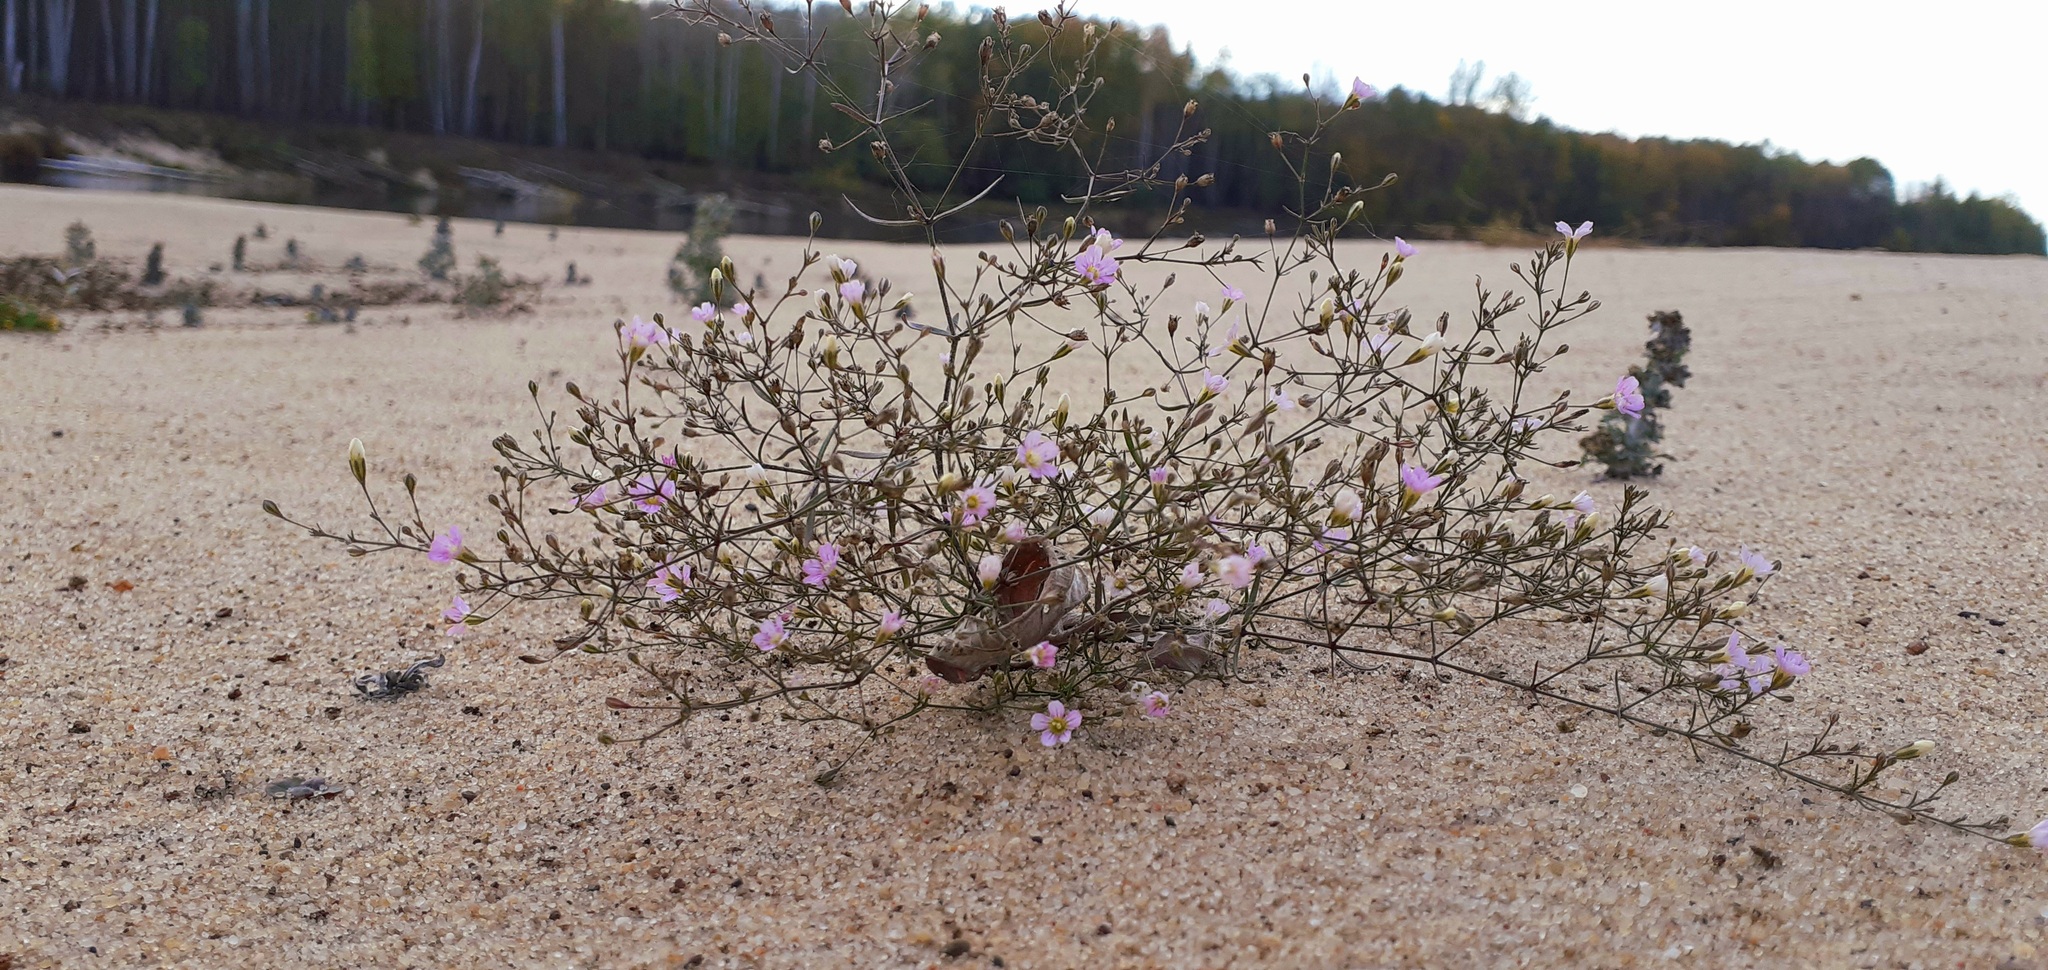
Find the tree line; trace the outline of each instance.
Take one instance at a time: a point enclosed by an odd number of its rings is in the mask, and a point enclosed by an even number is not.
[[[820,192],[881,177],[862,151],[821,154],[817,141],[851,130],[808,75],[791,75],[750,44],[723,45],[715,31],[659,16],[667,6],[620,0],[0,0],[0,91],[221,112],[274,121],[332,123],[631,153],[746,172],[787,173]],[[1389,231],[1543,227],[1558,218],[1592,219],[1610,234],[1665,244],[1802,246],[1983,253],[2043,253],[2043,228],[2007,199],[1957,196],[1938,182],[1901,201],[1892,176],[1877,160],[1817,164],[1766,146],[1583,133],[1468,98],[1450,104],[1399,88],[1339,120],[1330,140],[1362,185],[1398,172],[1399,189],[1367,194],[1367,215]],[[1103,80],[1090,115],[1117,121],[1100,148],[1109,164],[1150,165],[1186,130],[1211,132],[1191,153],[1165,153],[1164,175],[1214,173],[1214,185],[1194,191],[1196,203],[1267,214],[1289,204],[1292,179],[1270,147],[1271,131],[1313,125],[1315,97],[1342,97],[1270,77],[1243,78],[1199,63],[1163,30],[1124,24],[1093,66]],[[932,185],[974,192],[1001,175],[1004,193],[1037,204],[1071,192],[1082,171],[1072,157],[1007,142],[1002,159],[963,159],[977,90],[979,40],[993,29],[987,12],[941,8],[917,28],[943,38],[896,73],[892,105],[924,105],[912,145]],[[815,5],[822,55],[850,90],[873,89],[860,30],[835,3]],[[780,20],[803,30],[802,12],[792,8]]]

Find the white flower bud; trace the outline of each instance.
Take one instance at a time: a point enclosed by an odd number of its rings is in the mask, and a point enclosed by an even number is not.
[[[1935,746],[1935,741],[1923,739],[1915,742],[1894,752],[1892,756],[1894,760],[1902,761],[1916,759],[1930,752]]]

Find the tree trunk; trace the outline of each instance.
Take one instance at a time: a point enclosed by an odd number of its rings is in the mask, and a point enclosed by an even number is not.
[[[100,0],[100,20],[103,51],[102,60],[106,98],[117,98],[120,90],[118,71],[119,56],[115,32],[115,21],[111,0]]]
[[[137,99],[140,73],[139,68],[139,24],[137,0],[123,0],[123,57],[126,74],[123,95],[130,101]]]
[[[464,97],[463,122],[463,134],[473,137],[477,134],[477,110],[478,84],[484,44],[484,2],[476,0],[474,18],[473,42],[469,58]]]
[[[255,75],[256,71],[255,54],[252,36],[254,13],[252,0],[236,0],[236,31],[237,65],[241,110],[246,113],[253,109],[255,97]]]
[[[17,61],[17,17],[16,0],[4,0],[4,39],[0,39],[0,75],[4,75],[4,82],[9,93],[20,92],[21,69]]]
[[[273,87],[272,77],[270,0],[258,0],[258,17],[256,27],[256,36],[258,55],[258,98],[266,113],[271,107]]]
[[[76,17],[75,0],[46,0],[42,20],[46,35],[45,60],[48,87],[56,97],[64,97],[69,91],[73,30]]]
[[[558,3],[553,6],[551,28],[553,52],[554,110],[554,144],[558,147],[566,147],[568,142],[567,89],[565,72],[566,54],[564,12],[562,6]]]
[[[146,14],[142,33],[138,87],[138,100],[149,101],[153,94],[156,34],[160,0],[146,0]]]

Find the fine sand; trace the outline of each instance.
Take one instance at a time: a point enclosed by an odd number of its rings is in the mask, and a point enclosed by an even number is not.
[[[0,334],[0,949],[17,967],[1492,967],[2048,967],[2048,863],[2028,852],[1872,814],[1711,755],[1577,715],[1461,679],[1441,684],[1397,667],[1332,679],[1312,656],[1249,663],[1246,684],[1191,688],[1169,720],[1115,719],[1050,752],[1017,723],[934,717],[869,750],[829,789],[811,778],[855,747],[844,732],[712,717],[642,746],[597,744],[640,723],[601,704],[640,685],[603,657],[523,665],[570,617],[535,607],[451,647],[434,630],[453,583],[445,568],[397,556],[351,559],[259,512],[263,498],[333,526],[363,522],[343,451],[359,435],[387,496],[401,470],[417,472],[428,520],[482,524],[495,435],[534,426],[525,383],[601,385],[616,373],[609,324],[619,314],[679,311],[662,284],[675,236],[458,222],[455,241],[466,270],[480,252],[550,284],[527,315],[462,319],[443,305],[368,308],[354,327],[307,325],[302,308],[215,310],[197,331],[127,313],[80,316],[59,336]],[[1557,374],[1591,390],[1639,358],[1646,312],[1678,308],[1695,330],[1694,375],[1670,418],[1671,469],[1649,487],[1683,541],[1759,547],[1785,565],[1751,624],[1803,647],[1816,663],[1783,727],[1841,714],[1845,740],[1938,743],[1897,778],[1926,785],[1957,769],[1956,808],[2026,826],[2048,812],[2048,504],[2048,260],[1859,253],[1586,249],[1572,274],[1606,306],[1574,332]],[[274,265],[290,237],[325,271],[220,277],[299,294],[359,253],[392,279],[410,276],[431,230],[397,215],[0,187],[0,254],[61,251],[65,224],[84,218],[104,255],[135,263],[161,240],[174,276],[201,275],[260,220],[271,229],[249,258]],[[1432,243],[1411,261],[1400,291],[1421,317],[1467,326],[1475,274],[1504,288],[1516,251]],[[426,691],[388,704],[355,700],[349,678],[447,649]],[[920,248],[834,244],[909,290],[930,269]],[[730,246],[743,275],[787,276],[797,242],[741,237]],[[297,804],[264,796],[270,780],[322,775],[347,795]],[[1568,494],[1592,479],[1572,471],[1545,485]],[[570,259],[595,285],[556,286]]]

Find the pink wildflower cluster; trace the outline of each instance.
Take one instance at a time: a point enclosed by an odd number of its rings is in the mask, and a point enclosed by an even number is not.
[[[1720,689],[1732,691],[1745,686],[1752,696],[1760,694],[1771,688],[1776,673],[1783,673],[1789,679],[1804,677],[1811,672],[1810,662],[1799,652],[1787,649],[1782,643],[1773,646],[1770,655],[1752,654],[1743,649],[1739,631],[1730,634],[1725,650],[1729,661],[1717,667],[1716,672],[1722,678],[1719,683]]]

